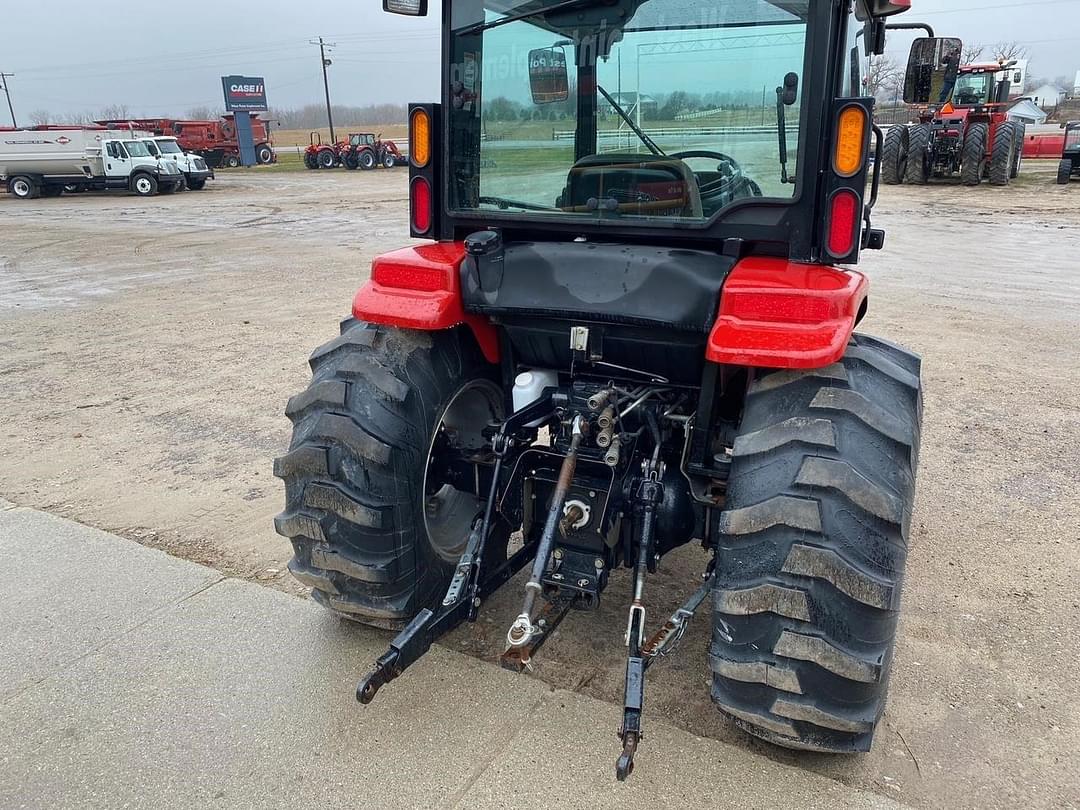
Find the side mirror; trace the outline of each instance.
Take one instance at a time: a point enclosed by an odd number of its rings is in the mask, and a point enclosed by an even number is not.
[[[409,16],[427,16],[427,0],[383,0],[383,8],[384,12]]]
[[[783,87],[779,89],[782,102],[785,106],[790,106],[794,104],[797,98],[798,76],[795,72],[790,72],[785,75],[783,82]]]
[[[962,41],[957,38],[945,38],[928,37],[915,40],[911,48],[904,83],[904,101],[910,104],[945,103],[951,97],[958,73],[962,50]]]
[[[569,95],[569,84],[566,55],[563,47],[552,47],[531,50],[528,55],[529,80],[533,103],[539,105],[565,101]]]

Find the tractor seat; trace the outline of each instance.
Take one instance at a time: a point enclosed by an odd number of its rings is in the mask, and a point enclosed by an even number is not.
[[[702,218],[703,210],[697,182],[690,167],[681,160],[630,153],[609,153],[587,156],[576,162],[569,172],[566,185],[556,204],[564,211],[586,213],[601,213]]]

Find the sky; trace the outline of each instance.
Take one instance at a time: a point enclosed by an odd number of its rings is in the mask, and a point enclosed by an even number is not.
[[[408,18],[382,13],[380,0],[321,0],[311,3],[277,0],[238,3],[227,0],[183,0],[161,4],[111,0],[54,0],[50,4],[3,0],[0,15],[0,71],[17,74],[8,80],[16,113],[26,123],[32,110],[48,110],[54,118],[65,112],[97,111],[108,105],[127,105],[129,115],[179,115],[194,107],[221,107],[221,75],[234,74],[264,76],[270,105],[283,109],[324,102],[318,48],[308,41],[319,36],[336,44],[329,53],[332,100],[347,105],[434,100],[438,90],[438,0],[432,0],[428,18]],[[1030,75],[1051,78],[1080,71],[1080,0],[913,0],[913,9],[898,19],[929,22],[940,35],[960,36],[967,44],[1016,40],[1027,46],[1031,55]],[[891,33],[888,52],[903,62],[913,34]],[[7,107],[0,101],[0,124],[8,124]]]

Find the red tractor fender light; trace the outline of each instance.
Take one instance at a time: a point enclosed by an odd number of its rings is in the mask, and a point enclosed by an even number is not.
[[[414,177],[411,183],[410,194],[410,201],[412,224],[413,230],[419,234],[427,234],[431,228],[432,218],[432,192],[430,184],[425,177]]]
[[[834,257],[846,257],[854,250],[859,215],[860,201],[855,192],[849,189],[840,189],[832,195],[829,205],[829,223],[826,244],[827,251]]]

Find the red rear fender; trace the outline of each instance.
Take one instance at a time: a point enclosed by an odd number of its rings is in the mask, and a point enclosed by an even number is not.
[[[816,368],[834,363],[842,357],[868,292],[868,281],[861,273],[826,266],[797,264],[779,258],[751,257],[740,261],[728,276],[723,287],[717,320],[710,333],[706,349],[706,358],[715,363],[777,368]]]
[[[377,257],[373,260],[371,278],[355,295],[352,310],[355,317],[363,321],[426,331],[447,329],[464,324],[470,328],[485,358],[492,363],[498,363],[500,356],[497,332],[488,320],[465,312],[462,306],[459,269],[465,255],[464,244],[460,242],[437,242],[397,250]]]

